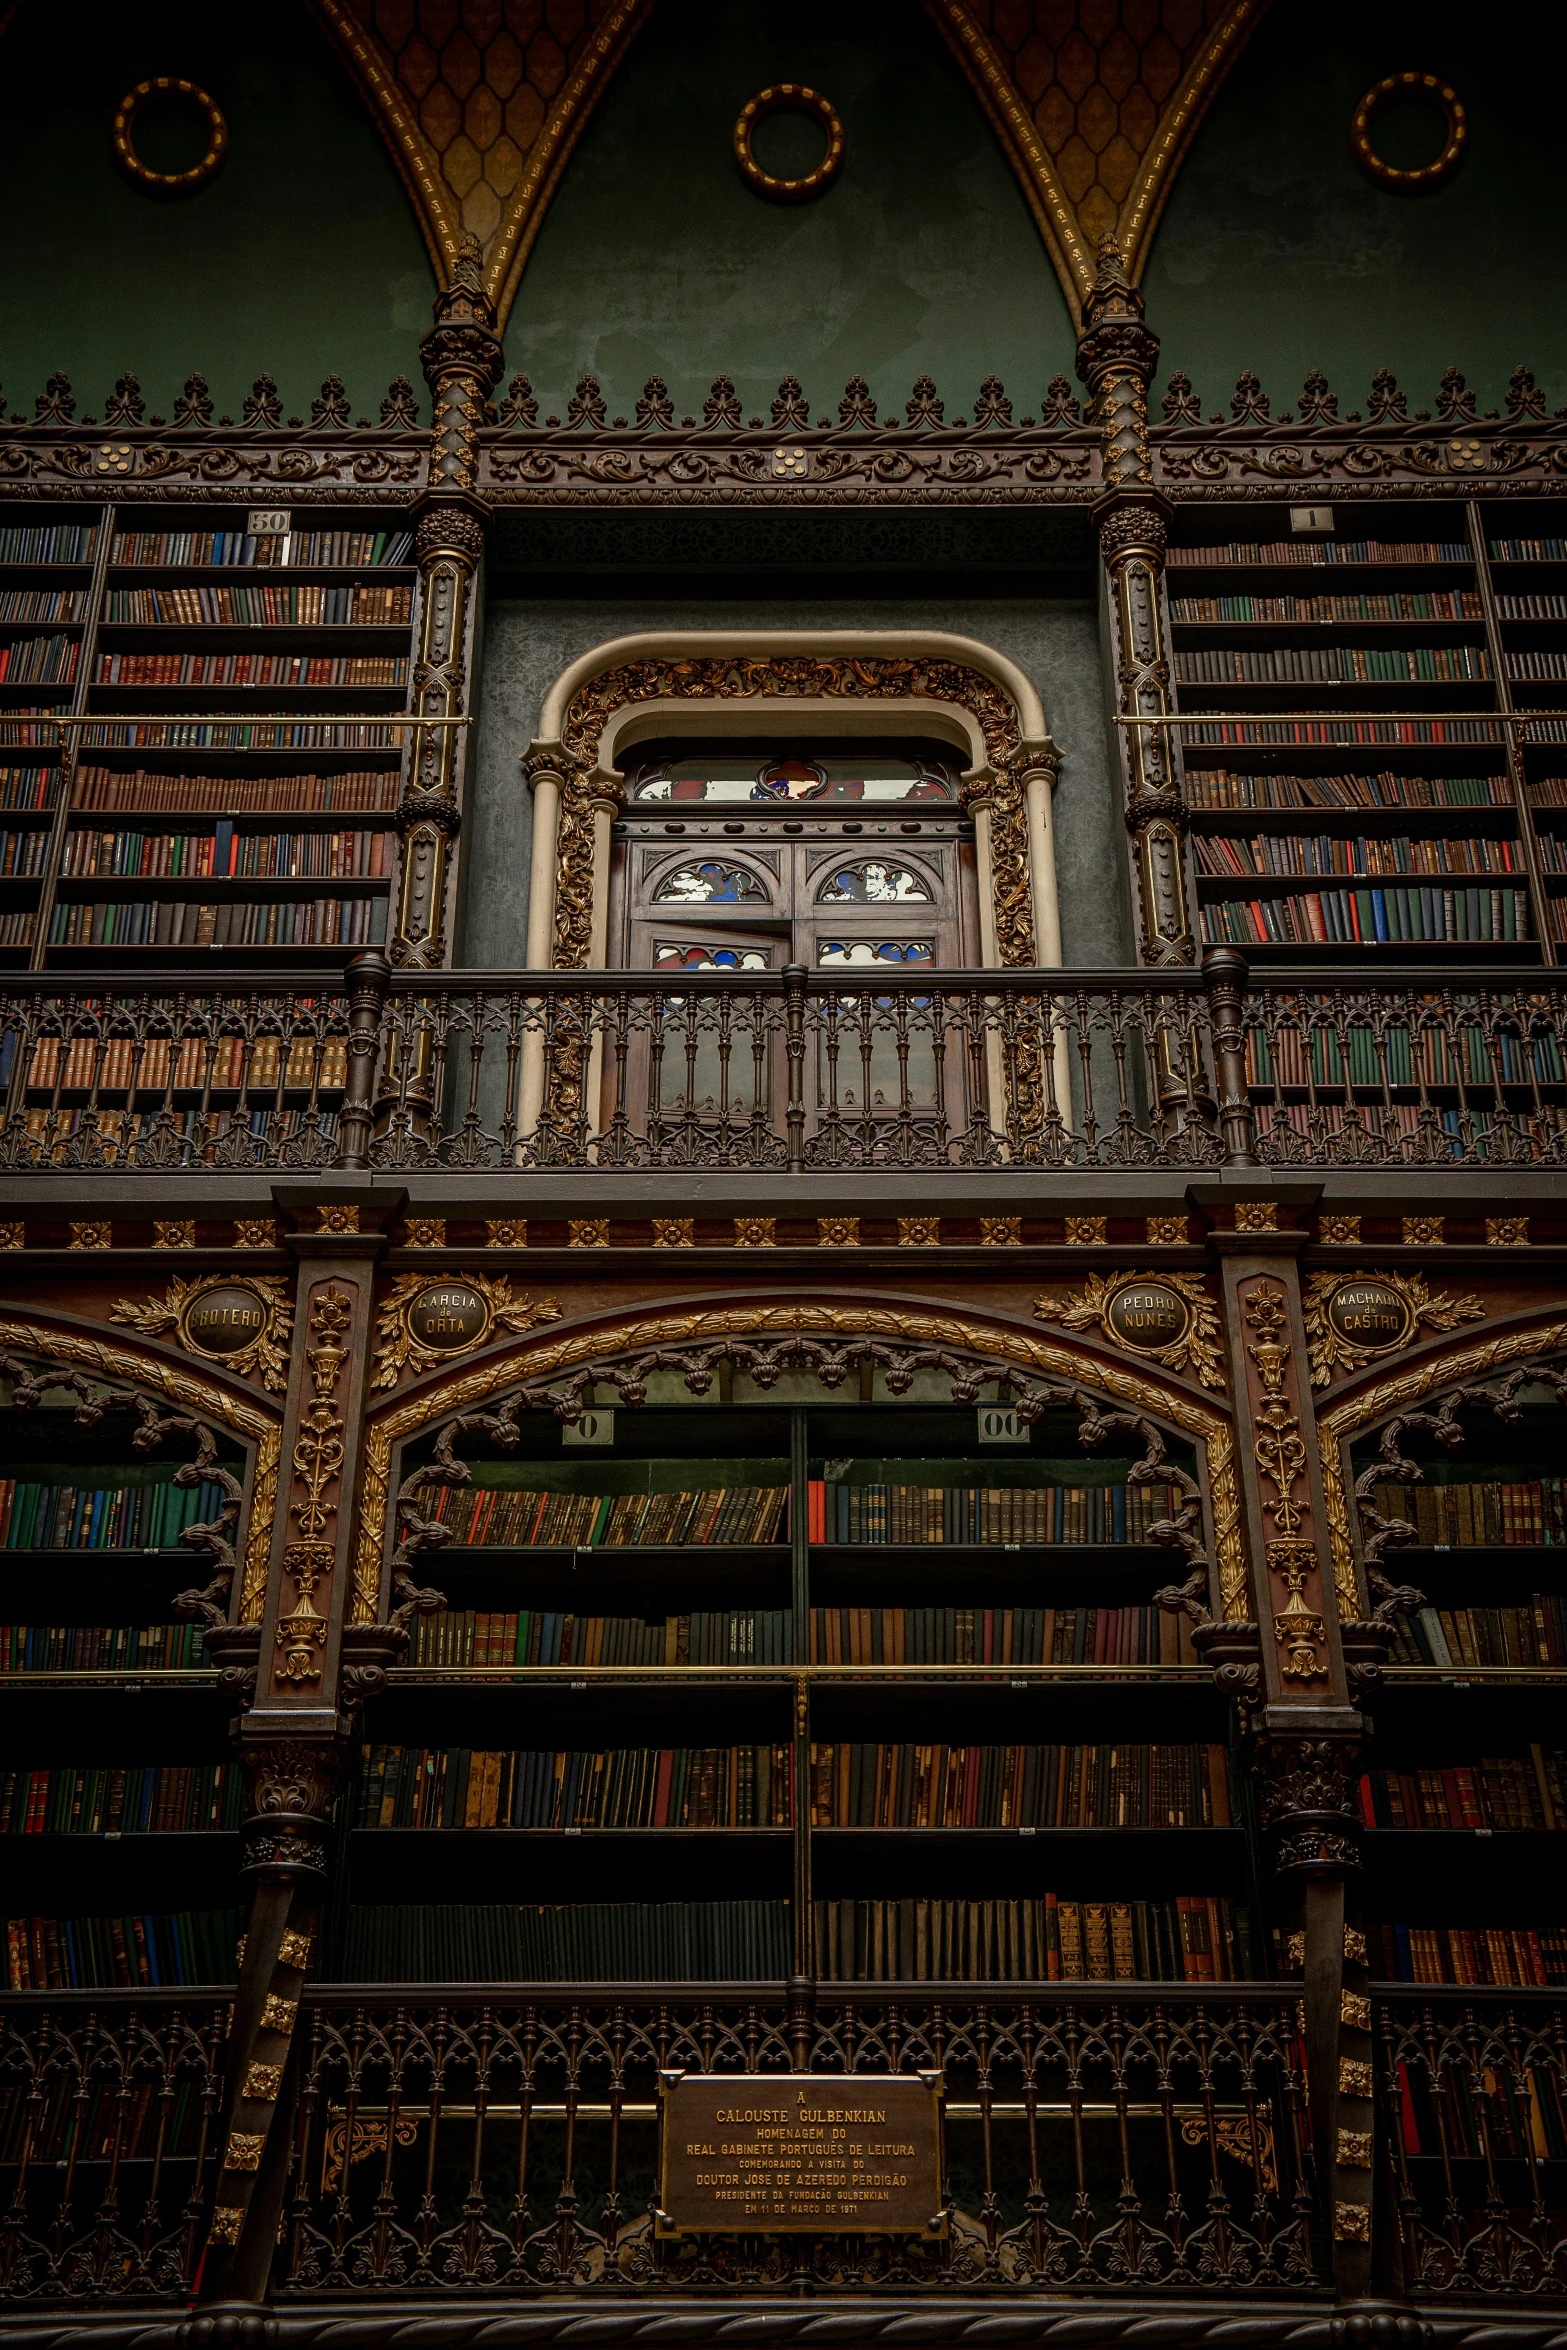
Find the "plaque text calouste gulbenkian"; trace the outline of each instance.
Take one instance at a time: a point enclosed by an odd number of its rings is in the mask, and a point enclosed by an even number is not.
[[[716,2075],[669,2072],[661,2076],[661,2188],[657,2227],[660,2235],[832,2232],[936,2236],[945,2230],[941,2181],[941,2081],[939,2075],[873,2076]]]

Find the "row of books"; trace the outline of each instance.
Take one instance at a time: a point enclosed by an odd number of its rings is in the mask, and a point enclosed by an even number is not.
[[[237,1974],[235,1949],[242,1916],[236,1908],[165,1914],[144,1914],[76,1917],[8,1917],[5,1922],[8,1985],[11,1990],[154,1987],[233,1983]]]
[[[87,765],[77,768],[71,804],[82,809],[133,811],[204,812],[227,814],[384,811],[396,808],[400,778],[393,769],[378,769],[344,773],[254,777],[181,775],[142,768],[132,771]],[[43,800],[5,801],[6,805],[44,805]],[[39,769],[24,772],[43,777],[48,771]]]
[[[1513,594],[1497,596],[1496,603],[1498,616],[1505,620],[1538,619],[1567,619],[1567,597],[1559,594]]]
[[[215,1521],[225,1506],[225,1494],[215,1482],[179,1488],[155,1471],[146,1481],[128,1485],[79,1485],[0,1477],[0,1547],[15,1549],[152,1549],[176,1546],[185,1526]]]
[[[108,591],[102,615],[106,623],[202,625],[391,625],[412,620],[412,588],[408,585],[373,585],[330,586],[292,582],[287,586],[268,583],[252,587],[189,587]]]
[[[63,634],[28,637],[0,645],[0,683],[18,684],[38,682],[70,683],[76,675],[79,646],[77,638]]]
[[[28,1626],[0,1624],[0,1674],[194,1668],[207,1664],[202,1629],[193,1623],[141,1626],[107,1625]]]
[[[96,679],[99,684],[165,686],[190,684],[207,685],[268,686],[280,685],[389,687],[406,684],[408,669],[406,657],[386,655],[333,655],[239,652],[219,654],[169,653],[101,653]]]
[[[85,748],[254,751],[305,750],[360,751],[401,749],[403,731],[388,724],[278,714],[237,720],[167,719],[106,719],[81,731],[80,739]],[[40,727],[25,739],[45,742],[54,739],[48,728]],[[22,739],[19,730],[8,736],[0,733],[0,741]]]
[[[1398,1026],[1379,1030],[1358,1021],[1336,1032],[1280,1024],[1265,1032],[1260,1026],[1248,1030],[1248,1073],[1254,1083],[1280,1082],[1287,1086],[1424,1087],[1490,1085],[1497,1075],[1506,1083],[1561,1082],[1564,1072],[1561,1056],[1551,1035],[1523,1039],[1476,1026],[1452,1039],[1433,1025],[1411,1032]]]
[[[0,622],[34,623],[47,622],[75,622],[82,617],[85,598],[81,592],[73,589],[13,589],[0,592]]]
[[[32,939],[34,930],[34,915],[32,911],[24,910],[0,914],[0,946],[29,945]]]
[[[1431,1984],[1495,1985],[1509,1987],[1567,1987],[1567,1930],[1470,1926],[1424,1927],[1397,1922],[1367,1926],[1368,1958],[1372,1975],[1384,1980]]]
[[[1538,538],[1509,538],[1491,541],[1489,550],[1493,561],[1554,561],[1567,560],[1567,540],[1559,537]]]
[[[808,1488],[809,1540],[842,1544],[925,1546],[941,1544],[1097,1544],[1147,1541],[1149,1528],[1173,1515],[1182,1506],[1178,1489],[1163,1479],[1147,1484],[1000,1486],[993,1487],[829,1480],[811,1480]]]
[[[1103,1607],[933,1608],[828,1607],[811,1609],[812,1662],[852,1664],[951,1663],[977,1664],[1052,1663],[1125,1665],[1197,1663],[1187,1617],[1144,1606]]]
[[[1525,888],[1500,889],[1383,888],[1310,892],[1255,901],[1224,900],[1202,907],[1203,938],[1210,943],[1364,944],[1497,942],[1530,939],[1529,902]]]
[[[1302,623],[1417,620],[1484,619],[1484,602],[1477,592],[1456,591],[1402,591],[1319,596],[1258,596],[1180,597],[1172,600],[1171,615],[1176,623],[1252,622],[1267,623]],[[1516,599],[1520,601],[1565,602],[1561,599]]]
[[[1481,1758],[1478,1764],[1418,1768],[1412,1771],[1372,1770],[1359,1781],[1361,1817],[1368,1826],[1420,1829],[1556,1830],[1567,1825],[1567,1794],[1563,1785],[1564,1753],[1532,1743],[1526,1755]]]
[[[1521,847],[1508,839],[1389,836],[1310,835],[1264,833],[1240,835],[1199,835],[1195,843],[1198,872],[1224,876],[1248,876],[1252,874],[1305,875],[1521,874],[1525,871]]]
[[[784,1611],[738,1610],[671,1614],[658,1624],[635,1618],[534,1610],[492,1612],[449,1610],[416,1619],[411,1663],[432,1668],[468,1666],[646,1666],[791,1663],[791,1618]]]
[[[1542,831],[1537,835],[1538,851],[1542,869],[1547,872],[1567,873],[1567,838],[1560,834]]]
[[[427,1515],[451,1529],[451,1539],[460,1545],[524,1547],[697,1546],[760,1544],[781,1540],[787,1507],[787,1486],[748,1484],[671,1492],[600,1495],[521,1488],[441,1488]]]
[[[1509,651],[1505,657],[1506,674],[1511,678],[1525,680],[1555,680],[1567,678],[1567,654],[1549,651]]]
[[[703,1828],[787,1826],[792,1816],[792,1748],[785,1744],[566,1752],[435,1749],[374,1744],[364,1750],[355,1791],[355,1824],[362,1828]]]
[[[1265,650],[1209,648],[1177,652],[1174,673],[1181,684],[1309,682],[1328,683],[1481,682],[1493,676],[1485,648],[1460,645],[1399,648],[1371,646],[1278,647]]]
[[[1225,1748],[1221,1745],[980,1745],[824,1743],[810,1748],[810,1823],[813,1827],[850,1826],[921,1828],[1175,1828],[1232,1825]]]
[[[1271,719],[1213,720],[1181,730],[1185,745],[1324,747],[1378,746],[1497,745],[1505,739],[1494,720],[1481,717],[1460,719],[1340,717],[1325,712],[1314,716]],[[1549,739],[1536,729],[1536,739]]]
[[[35,766],[0,766],[0,810],[45,809],[53,804],[56,771],[52,767]]]
[[[162,567],[253,566],[309,566],[406,565],[412,561],[413,537],[408,531],[374,532],[341,530],[296,530],[277,536],[259,536],[237,531],[121,531],[111,550],[112,564]],[[86,560],[88,556],[27,559]],[[4,535],[0,533],[0,560],[5,559]]]
[[[317,1106],[306,1109],[208,1107],[148,1110],[29,1108],[21,1127],[38,1165],[63,1162],[72,1140],[90,1116],[95,1147],[102,1150],[104,1164],[149,1165],[166,1170],[168,1145],[184,1146],[184,1166],[278,1165],[281,1153],[309,1150],[310,1159],[299,1158],[298,1164],[330,1164],[336,1135],[336,1113]],[[149,1157],[137,1156],[143,1144],[149,1147]],[[14,1128],[8,1140],[18,1147]]]
[[[1244,541],[1218,545],[1170,546],[1165,559],[1171,568],[1271,564],[1321,566],[1338,564],[1472,562],[1472,554],[1467,542],[1351,540],[1318,538],[1265,542]]]
[[[43,1037],[34,1042],[26,1079],[28,1089],[66,1092],[96,1088],[102,1095],[134,1087],[141,1091],[215,1091],[290,1088],[331,1091],[343,1087],[346,1073],[346,1042],[340,1034],[315,1035],[307,1029],[285,1039],[272,1034],[133,1038]]]
[[[1535,1593],[1525,1605],[1481,1608],[1424,1608],[1399,1618],[1391,1655],[1392,1661],[1461,1670],[1468,1666],[1529,1669],[1539,1666],[1567,1667],[1567,1595]]]
[[[201,904],[179,900],[133,901],[57,901],[50,920],[49,943],[57,945],[295,946],[383,943],[386,932],[386,902],[381,896],[341,899],[246,901]]]
[[[1248,1939],[1229,1901],[1196,1895],[1128,1902],[1085,1902],[1048,1893],[1039,1898],[990,1901],[893,1899],[819,1901],[813,1905],[818,1971],[826,1979],[846,1981],[1223,1981],[1245,1976]]]
[[[34,828],[24,831],[0,830],[0,878],[34,877],[42,873],[46,861],[49,837],[47,830]]]
[[[521,1983],[783,1981],[791,1971],[790,1910],[784,1901],[689,1901],[571,1905],[425,1904],[356,1906],[348,1912],[341,1972],[345,1981]]]
[[[0,1769],[0,1833],[19,1835],[130,1834],[231,1830],[239,1827],[245,1800],[242,1773],[224,1763],[78,1768]]]
[[[61,869],[64,878],[389,878],[395,869],[396,834],[359,828],[343,832],[237,833],[232,819],[223,818],[205,832],[97,832],[79,828],[68,833]],[[0,835],[0,845],[9,838],[42,839],[42,835]]]
[[[1381,1480],[1372,1487],[1372,1499],[1379,1514],[1415,1524],[1420,1544],[1438,1547],[1477,1545],[1567,1545],[1567,1480],[1554,1476],[1511,1481],[1489,1479],[1424,1483],[1412,1487]]]
[[[98,544],[98,525],[91,522],[61,522],[27,523],[8,523],[0,533],[0,563],[90,563]]]
[[[1316,776],[1238,774],[1222,769],[1189,768],[1185,792],[1191,808],[1200,810],[1388,807],[1395,809],[1514,805],[1511,780],[1505,773],[1475,777],[1405,776],[1387,772]]]

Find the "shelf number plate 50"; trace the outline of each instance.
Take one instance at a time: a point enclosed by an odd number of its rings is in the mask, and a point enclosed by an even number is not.
[[[254,509],[247,512],[247,533],[256,537],[272,537],[289,535],[291,531],[291,512],[287,509]]]

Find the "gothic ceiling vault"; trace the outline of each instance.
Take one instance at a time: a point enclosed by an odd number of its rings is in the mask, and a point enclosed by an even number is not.
[[[412,201],[441,283],[449,284],[463,234],[477,234],[484,252],[487,284],[504,322],[551,198],[593,107],[656,0],[310,0],[386,139]],[[1093,249],[1106,229],[1117,234],[1134,280],[1141,274],[1155,223],[1197,124],[1268,0],[923,0],[977,93],[1016,171],[1077,323],[1094,274]],[[15,12],[0,0],[0,32]]]

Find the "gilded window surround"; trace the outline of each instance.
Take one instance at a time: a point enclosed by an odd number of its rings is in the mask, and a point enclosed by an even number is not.
[[[105,1341],[80,1325],[4,1320],[0,1322],[0,1348],[30,1349],[104,1378],[140,1385],[245,1437],[255,1449],[243,1565],[239,1622],[249,1623],[261,1620],[276,1499],[281,1423],[256,1402],[189,1369],[189,1358]]]
[[[1082,1340],[1042,1334],[977,1315],[952,1313],[926,1301],[865,1299],[839,1292],[815,1301],[773,1294],[752,1302],[676,1301],[503,1343],[485,1358],[428,1376],[369,1416],[365,1429],[351,1621],[374,1622],[379,1609],[394,1446],[456,1412],[472,1409],[522,1383],[591,1360],[606,1360],[653,1346],[738,1337],[833,1334],[922,1343],[1007,1360],[1035,1373],[1079,1382],[1182,1431],[1205,1449],[1209,1513],[1222,1619],[1245,1621],[1250,1612],[1231,1424],[1228,1416],[1189,1387]]]
[[[635,742],[666,732],[798,739],[802,725],[822,724],[843,735],[935,734],[951,742],[967,760],[962,793],[975,819],[984,966],[1058,968],[1062,957],[1051,804],[1059,761],[1037,690],[1017,665],[977,640],[930,630],[652,631],[608,641],[570,663],[549,688],[524,766],[535,800],[526,968],[603,968],[610,825],[623,793],[617,763]]]
[[[1360,1589],[1350,1511],[1353,1489],[1349,1449],[1353,1438],[1440,1388],[1462,1385],[1516,1361],[1567,1349],[1567,1321],[1554,1306],[1555,1320],[1510,1323],[1481,1341],[1442,1341],[1389,1378],[1383,1365],[1371,1367],[1347,1396],[1317,1414],[1325,1505],[1329,1521],[1335,1587],[1341,1619],[1355,1620],[1367,1612]]]
[[[1135,42],[1115,9],[1113,39],[1135,48],[1141,70],[1155,42],[1184,51],[1180,72],[1140,149],[1119,203],[1104,190],[1099,166],[1077,200],[1070,195],[1063,174],[1063,144],[1083,146],[1084,114],[1097,99],[1101,112],[1112,105],[1103,82],[1089,64],[1090,83],[1071,97],[1056,67],[1031,102],[1016,80],[1017,56],[1009,55],[985,20],[995,13],[979,0],[926,0],[927,7],[978,97],[1015,171],[1063,288],[1075,327],[1082,327],[1082,304],[1094,281],[1096,244],[1107,229],[1117,237],[1133,284],[1140,280],[1158,218],[1204,113],[1267,4],[1267,0],[1224,0],[1195,42],[1171,41],[1164,0],[1148,13],[1143,37]],[[1034,0],[1035,25],[1020,49],[1044,39],[1042,0]],[[1048,141],[1039,122],[1048,98],[1057,130]],[[1128,145],[1125,107],[1112,145]],[[1068,40],[1087,47],[1080,21]],[[1107,146],[1102,123],[1093,132],[1101,152]]]

